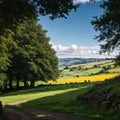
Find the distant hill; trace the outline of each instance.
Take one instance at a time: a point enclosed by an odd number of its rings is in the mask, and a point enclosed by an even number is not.
[[[114,60],[114,58],[107,58],[103,59],[99,58],[59,58],[59,66],[67,66],[71,65],[80,64],[91,62],[93,62],[105,60]]]

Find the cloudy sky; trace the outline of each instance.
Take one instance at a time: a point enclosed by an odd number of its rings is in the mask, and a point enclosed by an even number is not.
[[[50,43],[54,46],[53,47],[56,51],[57,56],[60,58],[66,58],[70,57],[71,58],[75,57],[84,58],[97,58],[112,57],[116,56],[117,53],[115,52],[110,55],[105,55],[107,54],[101,55],[99,55],[99,51],[100,47],[99,48],[100,43],[99,43],[95,40],[94,39],[95,35],[99,34],[96,32],[91,24],[91,20],[92,20],[94,16],[99,16],[101,15],[103,11],[99,6],[104,0],[98,0],[98,2],[94,3],[90,3],[89,0],[75,0],[76,3],[81,3],[80,7],[77,11],[77,12],[72,11],[68,17],[67,19],[62,18],[60,19],[56,19],[53,21],[50,20],[48,16],[42,17],[41,15],[40,18],[40,23],[42,24],[43,28],[44,29],[48,30],[47,37],[48,35],[51,39]]]

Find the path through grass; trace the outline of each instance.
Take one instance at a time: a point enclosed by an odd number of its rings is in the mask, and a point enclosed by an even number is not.
[[[40,99],[44,97],[53,96],[57,94],[61,94],[72,91],[79,90],[81,89],[82,90],[87,87],[87,85],[79,84],[70,84],[68,85],[59,85],[45,86],[39,87],[35,89],[22,90],[15,92],[10,92],[12,93],[3,94],[0,98],[0,102],[1,100],[4,104],[8,104],[12,102],[22,101],[26,100],[27,101],[37,99],[39,98]]]
[[[87,90],[94,84],[90,83],[84,83],[82,84],[73,84],[55,85],[50,85],[44,86],[37,88],[25,90],[21,90],[21,91],[4,94],[0,97],[0,101],[1,99],[3,103],[8,104],[12,102],[14,102],[24,100],[29,100],[25,102],[27,103],[21,103],[17,108],[22,110],[23,111],[26,109],[32,108],[30,109],[47,110],[54,111],[66,113],[92,118],[96,120],[117,120],[115,118],[118,113],[113,113],[113,111],[104,110],[96,109],[91,108],[83,103],[80,102],[76,99],[79,94],[83,94]]]

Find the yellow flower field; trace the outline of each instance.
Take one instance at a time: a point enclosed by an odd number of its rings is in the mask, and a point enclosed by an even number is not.
[[[105,79],[109,79],[119,75],[120,74],[114,73],[105,73],[107,74],[102,74],[90,76],[86,76],[77,78],[71,78],[59,79],[56,81],[48,81],[48,84],[59,84],[72,83],[78,83],[86,81],[94,82],[99,81],[104,81]]]

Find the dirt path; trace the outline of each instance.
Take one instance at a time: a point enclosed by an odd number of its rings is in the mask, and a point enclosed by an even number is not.
[[[27,115],[26,115],[20,111],[17,110],[9,107],[5,107],[7,108],[4,108],[4,112],[5,116],[7,119],[8,120],[35,120],[33,119]]]
[[[68,114],[60,113],[49,111],[40,110],[34,109],[28,109],[24,110],[27,111],[27,112],[35,114],[35,116],[36,117],[32,118],[28,115],[27,115],[24,113],[18,110],[8,107],[4,108],[5,115],[6,115],[8,120],[91,120],[89,119],[77,116],[75,116]]]
[[[12,102],[7,105],[9,105],[14,106],[12,105],[16,105],[16,106],[21,104],[24,103],[28,102],[30,100],[21,100],[23,101]]]
[[[5,116],[7,116],[7,120],[91,120],[89,119],[78,116],[74,116],[66,113],[61,113],[49,111],[35,109],[31,109],[27,108],[29,109],[24,109],[26,112],[31,113],[35,115],[33,119],[33,117],[31,117],[23,112],[15,109],[11,107],[6,107],[4,108]],[[16,106],[21,104],[27,101],[21,101],[17,102],[8,104],[11,106],[16,105]]]
[[[36,114],[36,117],[41,118],[46,118],[48,120],[91,120],[89,119],[77,116],[69,115],[71,114],[60,113],[49,111],[39,110],[33,109],[28,110]]]

